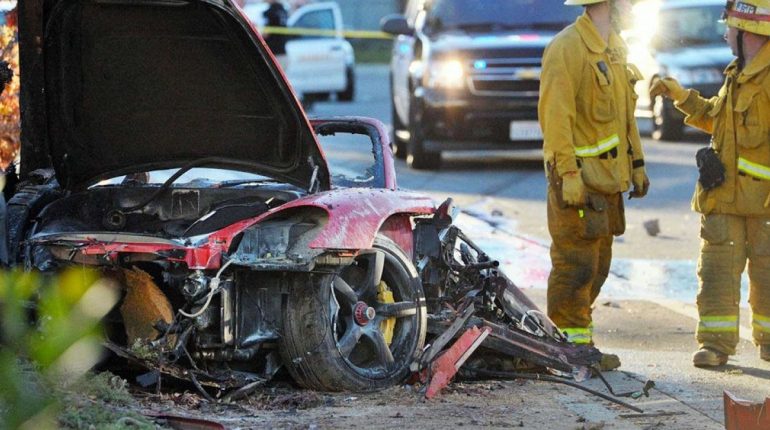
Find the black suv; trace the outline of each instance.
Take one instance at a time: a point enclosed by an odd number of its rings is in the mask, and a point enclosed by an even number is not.
[[[545,47],[557,32],[575,20],[583,8],[563,5],[563,0],[489,0],[483,1],[451,0],[409,0],[405,15],[391,15],[382,20],[383,31],[396,35],[391,65],[391,87],[395,152],[413,168],[431,169],[440,167],[442,150],[536,149],[542,147],[542,134],[537,119],[537,110],[542,54]]]

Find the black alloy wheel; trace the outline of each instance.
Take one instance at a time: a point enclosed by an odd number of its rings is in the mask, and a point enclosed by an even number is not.
[[[403,382],[409,374],[411,365],[417,358],[424,344],[427,329],[425,301],[418,275],[410,260],[396,244],[387,238],[377,236],[373,249],[362,252],[351,265],[343,268],[337,274],[316,274],[310,276],[311,282],[294,281],[284,304],[281,350],[284,363],[297,383],[307,388],[325,391],[348,391],[363,392],[380,390]]]
[[[354,100],[355,94],[355,74],[353,66],[347,66],[346,71],[346,85],[345,89],[337,94],[338,100],[344,102],[350,102]]]

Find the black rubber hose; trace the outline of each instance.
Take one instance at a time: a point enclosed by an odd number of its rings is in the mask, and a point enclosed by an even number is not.
[[[614,403],[639,413],[645,413],[641,409],[600,392],[591,389],[569,380],[552,376],[535,373],[524,373],[504,371],[498,371],[483,369],[463,367],[464,369],[478,374],[484,376],[503,379],[524,379],[549,382],[559,383],[567,385],[584,391]]]

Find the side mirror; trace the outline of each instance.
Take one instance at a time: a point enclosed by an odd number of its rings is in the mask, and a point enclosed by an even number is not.
[[[393,35],[405,35],[410,36],[414,35],[414,30],[408,23],[405,17],[399,14],[391,14],[382,18],[380,26],[383,32]]]

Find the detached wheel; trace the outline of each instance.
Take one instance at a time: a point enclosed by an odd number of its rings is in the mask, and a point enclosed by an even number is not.
[[[652,137],[657,140],[666,140],[671,141],[680,140],[683,135],[683,124],[682,120],[675,116],[675,108],[672,103],[661,96],[654,97],[652,110],[653,116],[653,128]]]
[[[434,170],[439,168],[441,164],[441,153],[426,150],[422,123],[423,119],[423,112],[414,98],[410,103],[409,127],[410,133],[410,138],[407,144],[407,149],[406,162],[412,168],[420,170]]]
[[[363,392],[380,390],[403,382],[409,374],[410,364],[416,360],[424,344],[427,326],[424,296],[416,270],[402,250],[387,238],[377,236],[373,249],[361,254],[350,266],[344,267],[338,274],[318,274],[296,277],[284,303],[283,314],[283,337],[280,347],[284,363],[297,383],[307,388],[325,391],[350,391]]]
[[[353,67],[346,67],[346,86],[343,91],[338,93],[338,100],[341,101],[348,102],[353,101],[355,94],[355,73]]]

